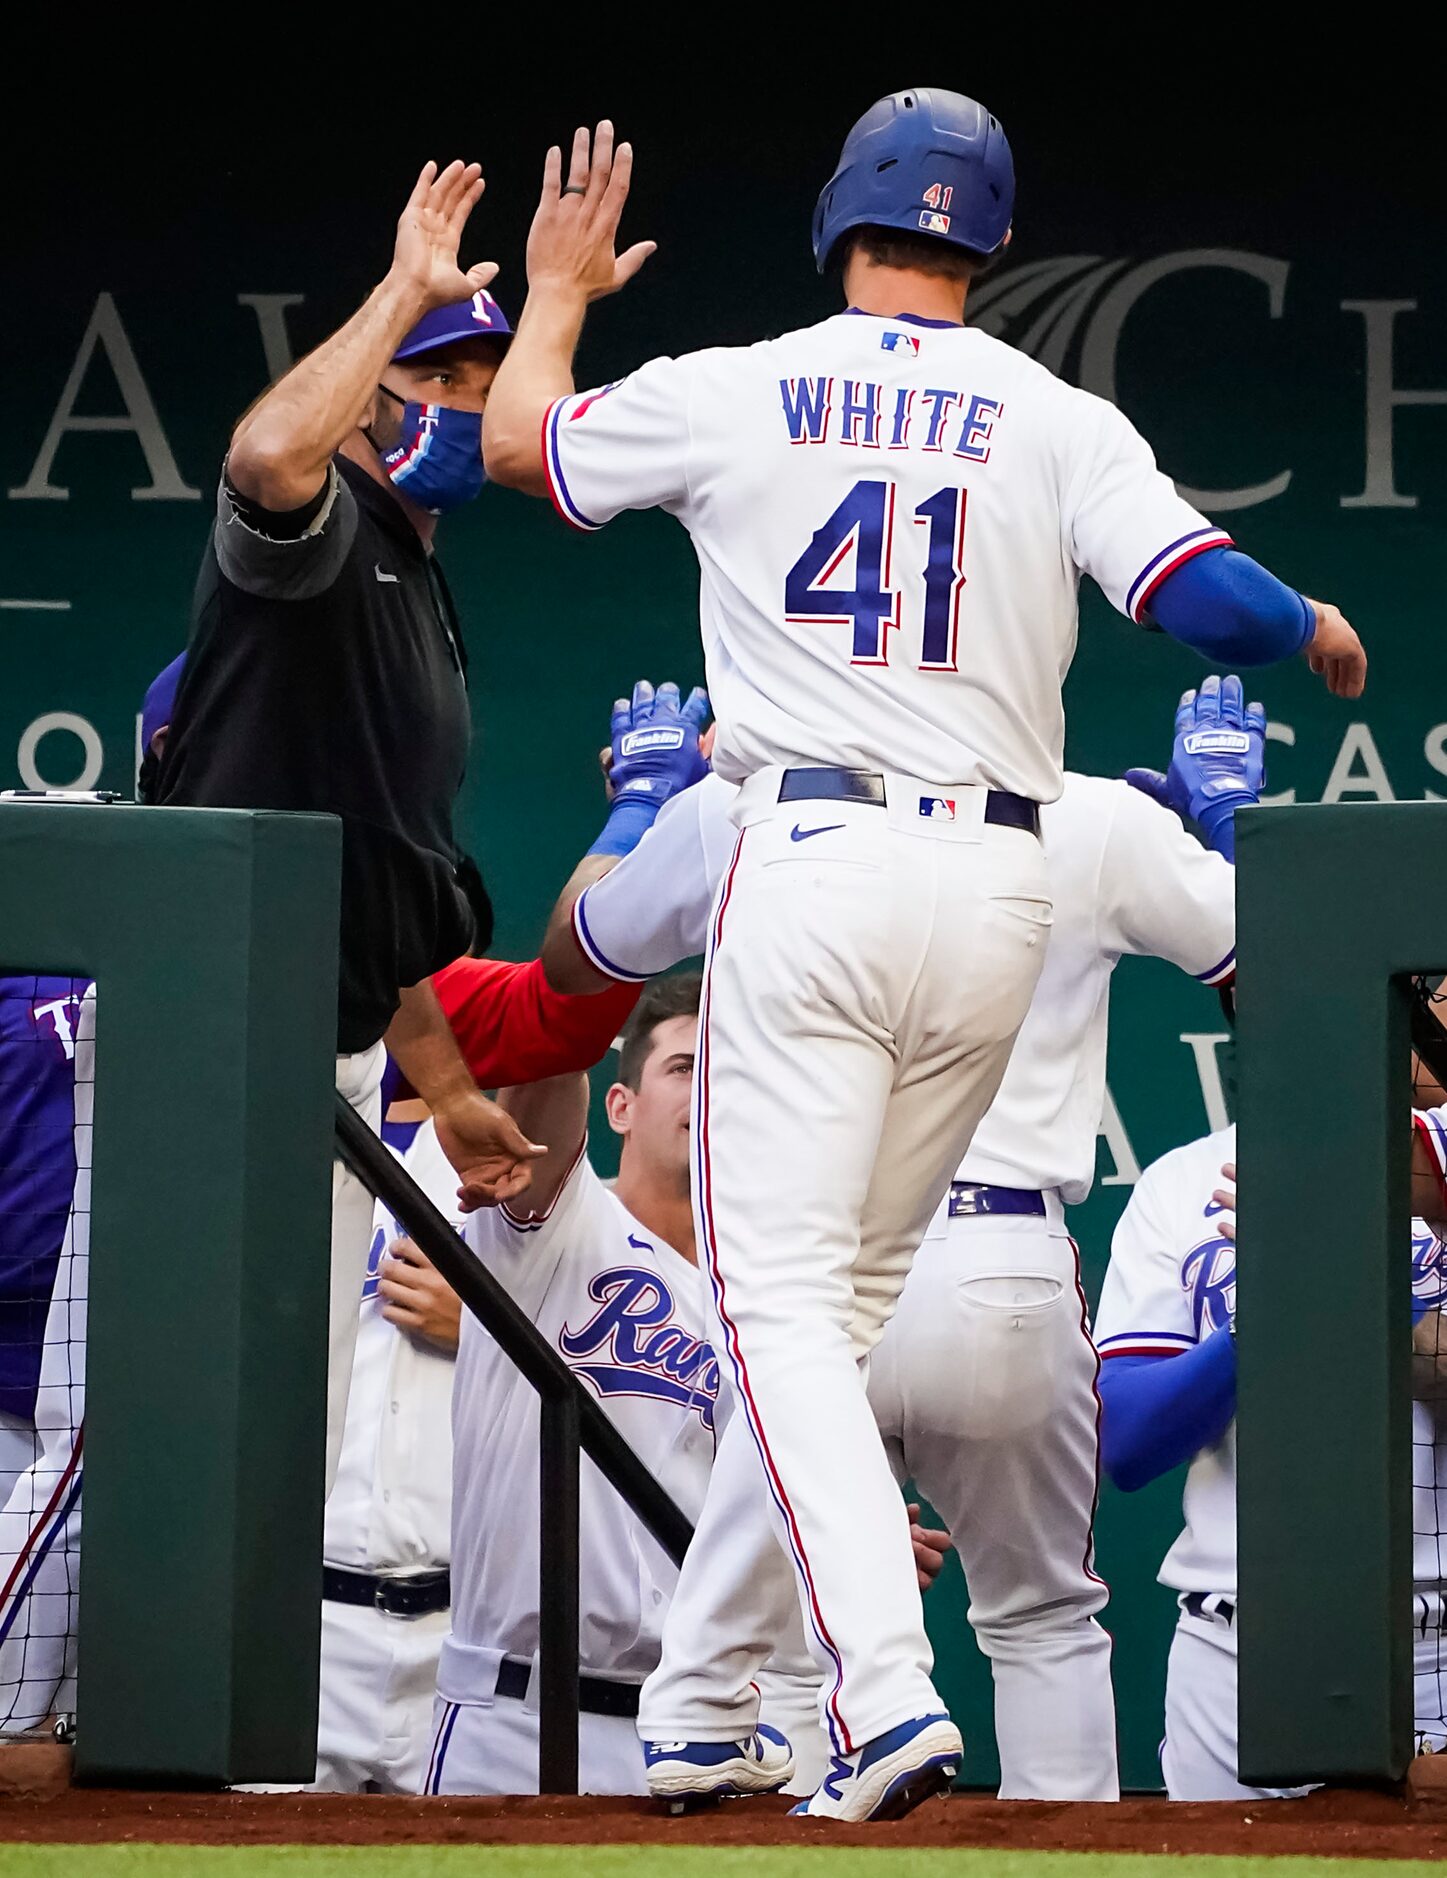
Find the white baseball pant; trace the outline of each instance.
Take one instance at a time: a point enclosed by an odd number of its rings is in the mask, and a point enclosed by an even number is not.
[[[887,776],[888,805],[777,799],[781,772],[771,768],[744,784],[734,811],[741,837],[716,899],[706,970],[694,1095],[695,1217],[731,1372],[753,1441],[752,1458],[727,1430],[664,1633],[662,1663],[645,1686],[638,1728],[646,1739],[730,1740],[751,1731],[759,1716],[754,1677],[770,1640],[744,1621],[767,1506],[791,1558],[810,1643],[823,1673],[822,1711],[832,1744],[845,1753],[910,1717],[939,1709],[908,1532],[860,1369],[893,1310],[915,1249],[997,1087],[1038,976],[1051,914],[1041,844],[1028,832],[984,823],[985,793]]]
[[[372,1608],[324,1601],[322,1608],[320,1695],[316,1791],[416,1793],[422,1791],[433,1739],[433,1713],[439,1652],[449,1626],[449,1612],[441,1611],[414,1618],[399,1618]]]
[[[326,1443],[326,1493],[331,1491],[340,1457],[358,1328],[358,1303],[365,1281],[373,1226],[374,1200],[366,1186],[338,1159],[333,1161]],[[336,1059],[336,1087],[375,1134],[381,1130],[380,1088],[386,1062],[385,1046],[380,1041],[366,1051]]]
[[[920,1247],[896,1312],[870,1361],[869,1398],[899,1479],[912,1478],[952,1534],[969,1585],[969,1619],[992,1668],[1002,1798],[1109,1801],[1119,1797],[1110,1637],[1095,1619],[1109,1593],[1093,1569],[1092,1531],[1098,1486],[1097,1357],[1090,1338],[1076,1252],[1053,1193],[1045,1216],[957,1217]]]
[[[1243,1785],[1238,1778],[1238,1657],[1235,1624],[1213,1607],[1200,1617],[1181,1609],[1168,1660],[1165,1700],[1165,1736],[1160,1754],[1169,1798],[1184,1801],[1295,1798],[1313,1790],[1309,1787],[1269,1789]],[[1437,1751],[1447,1744],[1447,1724],[1444,1720],[1443,1635],[1440,1597],[1431,1621],[1414,1629],[1414,1724],[1420,1748]]]

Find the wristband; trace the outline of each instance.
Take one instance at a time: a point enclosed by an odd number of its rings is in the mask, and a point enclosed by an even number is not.
[[[612,803],[607,821],[599,835],[587,852],[591,855],[607,855],[623,858],[635,848],[652,825],[663,804],[663,798],[639,791],[621,793]]]
[[[1246,791],[1212,799],[1197,810],[1195,818],[1209,848],[1234,863],[1234,815],[1237,807],[1254,805],[1258,799],[1253,793]]]

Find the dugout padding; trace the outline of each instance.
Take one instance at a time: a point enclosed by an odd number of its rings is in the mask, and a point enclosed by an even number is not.
[[[340,850],[340,826],[332,817],[94,805],[0,803],[0,970],[80,973],[97,981],[94,1158],[80,1607],[77,1777],[96,1784],[165,1785],[312,1779],[315,1759]]]
[[[1400,1778],[1411,1755],[1411,1516],[1408,974],[1447,965],[1447,802],[1249,808],[1237,816],[1239,1125],[1238,1442],[1240,1773],[1246,1784],[1271,1786]]]

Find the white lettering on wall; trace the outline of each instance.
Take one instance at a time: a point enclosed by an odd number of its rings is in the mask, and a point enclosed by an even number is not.
[[[1180,1033],[1180,1041],[1191,1049],[1193,1056],[1209,1131],[1216,1132],[1228,1126],[1230,1118],[1228,1114],[1218,1049],[1230,1041],[1229,1031],[1208,1033]]]
[[[33,790],[93,788],[101,773],[104,757],[102,740],[94,725],[85,717],[69,712],[58,711],[44,714],[28,725],[22,734],[17,751],[17,767],[24,786]],[[46,777],[40,771],[37,760],[39,745],[51,732],[67,732],[80,740],[83,754],[81,769],[72,777]]]
[[[150,484],[131,488],[133,500],[199,500],[200,490],[185,484],[163,430],[158,413],[111,294],[103,291],[98,297],[39,452],[25,483],[7,491],[12,499],[69,500],[69,489],[51,481],[56,454],[68,433],[134,433],[151,477]],[[98,350],[104,353],[125,407],[124,415],[82,415],[75,410],[88,370]]]
[[[256,313],[268,379],[273,382],[283,376],[295,362],[284,311],[288,306],[304,304],[305,295],[299,294],[276,294],[242,293],[237,295],[237,304],[252,308]]]
[[[1396,799],[1370,728],[1366,723],[1353,723],[1348,727],[1321,796],[1322,803],[1334,803],[1348,796],[1362,796],[1381,801],[1392,801]],[[1360,761],[1360,770],[1353,768]]]
[[[1359,313],[1364,320],[1366,356],[1365,371],[1365,440],[1366,462],[1363,488],[1357,495],[1340,497],[1341,508],[1416,508],[1418,497],[1399,493],[1394,482],[1394,411],[1400,406],[1447,406],[1447,389],[1400,390],[1394,383],[1393,355],[1396,315],[1417,310],[1417,300],[1350,300],[1341,302],[1342,311]]]
[[[1118,404],[1116,367],[1122,327],[1129,312],[1153,286],[1175,274],[1200,270],[1218,270],[1239,273],[1261,282],[1267,289],[1269,318],[1281,318],[1289,263],[1247,251],[1221,248],[1172,252],[1134,267],[1103,294],[1086,328],[1081,354],[1080,381],[1083,387]],[[1203,490],[1180,485],[1181,495],[1204,511],[1221,512],[1257,506],[1282,494],[1291,482],[1291,469],[1260,482],[1231,489]]]

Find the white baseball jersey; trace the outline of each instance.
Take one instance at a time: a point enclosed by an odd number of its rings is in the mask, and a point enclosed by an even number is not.
[[[1171,813],[1124,782],[1069,773],[1061,797],[1042,810],[1042,836],[1050,871],[1055,916],[1045,963],[1001,1087],[961,1167],[960,1178],[1026,1188],[1058,1188],[1068,1203],[1084,1201],[1092,1184],[1105,1085],[1109,986],[1114,967],[1123,954],[1163,957],[1209,985],[1221,982],[1234,971],[1234,870],[1221,856],[1202,847]],[[738,833],[729,818],[731,787],[713,776],[669,801],[635,851],[584,892],[574,907],[574,929],[583,951],[599,969],[623,980],[643,979],[702,949],[710,905]]]
[[[1049,802],[1060,792],[1063,743],[1062,681],[1074,654],[1078,574],[1092,574],[1114,605],[1139,620],[1156,585],[1192,554],[1230,541],[1178,495],[1122,413],[981,330],[907,316],[888,318],[851,311],[759,345],[656,359],[617,384],[560,399],[543,425],[546,472],[557,509],[578,528],[595,529],[625,509],[664,507],[690,531],[701,567],[701,620],[709,691],[720,727],[713,762],[733,782],[771,764],[849,765],[960,784],[983,783]]]
[[[362,1299],[340,1462],[325,1514],[324,1559],[331,1565],[372,1573],[402,1573],[446,1566],[450,1556],[452,1356],[386,1321],[378,1289],[380,1261],[387,1247],[402,1231],[385,1206],[378,1201]],[[401,1162],[447,1218],[456,1213],[457,1177],[437,1143],[430,1120],[420,1127]]]
[[[719,1369],[705,1332],[705,1285],[696,1267],[631,1216],[581,1155],[548,1214],[521,1218],[505,1206],[473,1213],[466,1224],[466,1239],[606,1410],[643,1461],[691,1518],[701,1507],[713,1458]],[[438,1687],[445,1701],[466,1703],[492,1699],[498,1652],[528,1660],[538,1651],[539,1412],[534,1391],[486,1334],[464,1314],[454,1393],[453,1630],[442,1651]],[[640,1680],[657,1663],[663,1618],[676,1581],[676,1568],[586,1456],[581,1467],[580,1668],[586,1673]]]
[[[1222,1184],[1221,1165],[1235,1157],[1235,1128],[1231,1127],[1196,1140],[1161,1157],[1144,1172],[1117,1227],[1095,1321],[1096,1344],[1104,1361],[1126,1355],[1178,1355],[1229,1324],[1235,1312],[1235,1247],[1217,1231],[1213,1190]],[[1160,1581],[1176,1590],[1236,1594],[1236,1438],[1234,1420],[1217,1443],[1199,1452],[1188,1467],[1183,1502],[1185,1526],[1160,1568]],[[1413,1402],[1414,1577],[1419,1589],[1434,1589],[1444,1584],[1437,1534],[1447,1532],[1447,1446],[1436,1439],[1430,1409]],[[1413,1220],[1413,1294],[1420,1304],[1447,1305],[1447,1253],[1422,1220]]]

